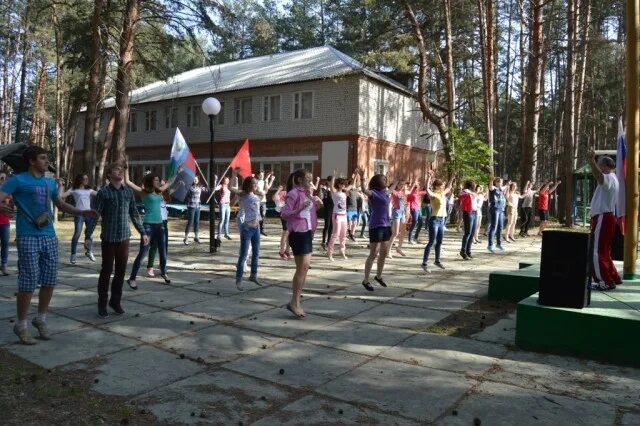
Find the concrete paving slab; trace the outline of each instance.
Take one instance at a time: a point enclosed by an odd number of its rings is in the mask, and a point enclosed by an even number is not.
[[[282,339],[253,331],[224,325],[216,325],[198,331],[159,342],[158,345],[178,354],[183,354],[187,357],[196,360],[201,357],[206,363],[218,363],[236,359],[243,355],[247,355],[262,351],[282,341]]]
[[[320,424],[361,425],[411,425],[418,424],[413,421],[385,414],[369,409],[358,406],[313,395],[308,395],[282,408],[278,411],[253,423],[254,426],[266,426],[275,424],[292,426],[297,425]]]
[[[99,372],[96,377],[99,381],[92,385],[92,389],[103,394],[129,396],[135,395],[149,391],[203,371],[205,367],[187,359],[182,359],[165,351],[149,346],[141,346],[132,348],[102,357],[102,363],[95,369]]]
[[[165,309],[172,309],[180,306],[193,304],[200,302],[204,302],[212,300],[215,297],[201,292],[192,291],[182,288],[168,287],[162,291],[151,292],[146,294],[131,296],[131,300],[136,302],[150,305]]]
[[[345,289],[339,290],[333,294],[336,297],[341,297],[361,299],[369,301],[384,302],[389,300],[409,293],[411,290],[397,287],[390,287],[384,288],[378,285],[373,281],[371,282],[374,287],[374,292],[367,291],[361,284],[351,286]]]
[[[344,296],[330,295],[323,296],[315,295],[311,295],[303,299],[302,305],[306,313],[310,313],[318,315],[341,319],[348,318],[379,305],[379,303],[362,299],[350,298],[345,298]]]
[[[320,385],[352,369],[356,366],[366,361],[367,357],[299,342],[287,341],[251,356],[243,358],[225,365],[226,368],[277,383],[299,388]]]
[[[587,367],[601,380],[598,387],[599,392],[594,399],[607,403],[614,403],[620,406],[632,408],[630,409],[640,412],[640,392],[637,391],[640,389],[640,369],[628,367],[623,367],[595,362],[593,361],[587,361]]]
[[[14,323],[10,323],[7,321],[0,321],[0,347],[5,345],[18,343],[19,339],[17,337],[13,332]]]
[[[487,294],[488,290],[488,284],[474,283],[463,283],[457,282],[454,278],[440,281],[430,285],[424,288],[426,291],[458,295],[469,297],[481,297]]]
[[[321,329],[337,321],[336,319],[328,318],[307,313],[303,321],[296,318],[285,308],[276,308],[271,310],[263,312],[235,321],[238,326],[278,336],[287,337],[292,338],[312,331]]]
[[[472,335],[471,337],[477,340],[501,344],[509,346],[515,345],[516,323],[516,316],[515,311],[506,318],[501,319],[493,325],[489,326],[479,333]]]
[[[260,312],[273,309],[272,306],[234,298],[221,298],[213,296],[211,299],[203,302],[189,304],[175,308],[174,310],[196,316],[222,321],[231,321]]]
[[[450,413],[437,424],[444,425],[469,425],[474,424],[474,419],[479,419],[484,424],[509,426],[517,424],[564,425],[598,425],[613,424],[616,416],[616,406],[588,401],[584,401],[568,397],[528,390],[500,383],[484,382],[477,391],[468,396],[457,408],[457,416]]]
[[[472,340],[426,333],[420,333],[406,340],[399,345],[384,351],[381,355],[382,357],[421,366],[457,372],[480,374],[493,366],[506,354],[507,350],[504,346],[491,344]]]
[[[318,393],[327,395],[350,402],[367,404],[383,411],[408,417],[423,422],[433,421],[450,407],[466,393],[472,387],[472,382],[463,375],[459,374],[409,365],[386,360],[375,359],[366,363],[317,389]]]
[[[15,318],[16,314],[16,304],[15,300],[6,299],[2,298],[0,301],[0,319]]]
[[[640,412],[635,413],[627,412],[628,413],[624,413],[620,424],[622,426],[635,426],[640,425]]]
[[[138,345],[138,341],[93,328],[83,328],[56,335],[49,341],[39,342],[36,346],[12,345],[5,347],[11,352],[29,361],[46,368],[52,368],[94,357],[98,355],[102,356]]]
[[[247,291],[237,292],[231,297],[274,306],[282,306],[290,301],[292,292],[290,287],[271,285],[263,288],[251,289]]]
[[[307,342],[371,356],[377,356],[382,352],[398,344],[415,333],[409,330],[385,327],[379,325],[346,321],[341,321],[305,335],[299,338],[299,339]]]
[[[487,377],[490,380],[510,384],[524,388],[548,392],[609,403],[629,404],[627,386],[640,385],[640,380],[631,378],[629,383],[620,386],[617,392],[604,392],[613,382],[621,380],[621,376],[608,377],[604,366],[599,369],[594,368],[588,361],[574,358],[520,351],[508,352],[504,360],[499,361],[499,368],[493,369]],[[632,402],[637,402],[637,392],[634,392],[636,398]]]
[[[219,370],[211,372],[205,372],[156,389],[135,400],[135,404],[149,407],[159,420],[173,424],[200,424],[204,423],[219,424],[249,424],[251,420],[257,418],[274,409],[292,396],[287,390],[268,383],[229,371]]]
[[[175,312],[163,310],[139,316],[131,316],[118,322],[105,325],[104,328],[118,334],[137,339],[150,343],[179,335],[183,333],[191,333],[214,324],[211,320],[190,316]]]
[[[396,305],[386,303],[381,305],[350,318],[353,321],[365,322],[394,327],[407,328],[417,330],[423,330],[436,323],[449,315],[450,312]]]
[[[204,281],[186,286],[182,288],[199,291],[223,297],[234,296],[240,293],[237,289],[235,283],[235,279],[232,274],[231,276],[223,277],[217,276],[213,277],[211,282]]]
[[[62,309],[79,306],[97,303],[97,295],[96,291],[92,291],[80,289],[79,290],[59,292],[54,292],[49,306],[51,310],[58,309]],[[32,305],[37,305],[38,302],[36,296],[32,300]]]
[[[168,274],[171,280],[171,286],[183,287],[184,286],[200,283],[209,283],[213,280],[214,276],[205,272],[196,272],[198,271],[191,272],[180,270],[169,270]],[[158,268],[156,271],[156,278],[146,278],[146,280],[160,283],[162,279]]]
[[[453,312],[461,309],[476,301],[476,299],[457,295],[447,294],[428,291],[415,291],[407,295],[396,298],[390,300],[389,303],[431,309],[448,311]]]
[[[111,308],[107,308],[110,315],[106,318],[101,318],[97,316],[97,299],[92,304],[62,309],[52,310],[60,315],[88,324],[95,325],[101,325],[125,320],[137,316],[157,311],[160,309],[150,305],[146,305],[127,300],[122,302],[122,306],[126,313],[122,315],[115,314]]]

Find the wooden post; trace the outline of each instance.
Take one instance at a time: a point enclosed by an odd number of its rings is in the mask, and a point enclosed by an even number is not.
[[[637,242],[638,236],[638,203],[639,199],[638,172],[639,139],[640,131],[640,112],[638,80],[640,75],[640,45],[638,40],[640,33],[640,0],[627,0],[626,27],[627,36],[626,43],[627,64],[626,69],[626,136],[627,152],[626,187],[626,212],[624,246],[624,279],[634,279],[636,275]]]

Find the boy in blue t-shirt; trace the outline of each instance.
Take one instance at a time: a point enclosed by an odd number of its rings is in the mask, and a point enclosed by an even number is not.
[[[82,215],[88,217],[98,217],[94,210],[80,210],[64,202],[59,196],[57,186],[54,180],[44,176],[49,166],[47,151],[37,146],[29,146],[23,153],[23,158],[28,165],[28,171],[16,175],[7,181],[0,189],[0,202],[11,195],[17,208],[16,229],[16,238],[18,253],[18,273],[17,320],[13,330],[23,344],[31,345],[37,343],[28,331],[27,316],[33,292],[40,283],[38,311],[37,317],[33,319],[32,324],[38,331],[41,339],[46,340],[50,339],[46,323],[46,314],[57,280],[58,258],[58,245],[53,223],[52,201],[61,211],[74,215]]]

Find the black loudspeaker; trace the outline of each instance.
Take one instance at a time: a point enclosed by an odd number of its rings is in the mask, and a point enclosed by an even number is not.
[[[572,308],[582,308],[590,304],[590,284],[592,252],[591,233],[584,233],[561,231],[543,231],[538,304],[545,305]]]

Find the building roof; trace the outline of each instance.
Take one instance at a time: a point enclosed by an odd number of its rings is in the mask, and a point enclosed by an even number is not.
[[[396,81],[378,73],[364,66],[359,62],[330,46],[324,46],[289,52],[262,56],[194,69],[147,85],[131,91],[130,104],[138,104],[194,96],[205,95],[260,87],[362,74],[409,95],[414,95],[407,87]],[[115,97],[105,100],[104,107],[108,108],[115,106]]]

